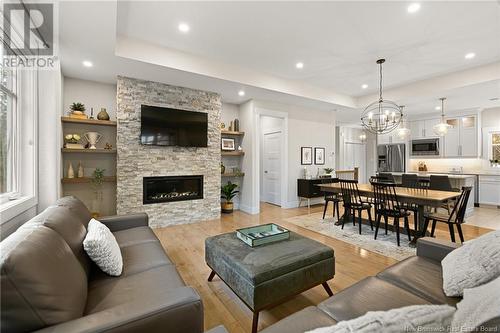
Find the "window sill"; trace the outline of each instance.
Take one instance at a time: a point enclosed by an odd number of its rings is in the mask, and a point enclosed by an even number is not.
[[[37,199],[33,196],[24,196],[17,199],[10,201],[4,203],[0,205],[0,214],[1,218],[0,220],[0,224],[3,224],[13,218],[32,208],[37,204]]]

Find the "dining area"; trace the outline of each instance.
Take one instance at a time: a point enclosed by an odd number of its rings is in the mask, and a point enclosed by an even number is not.
[[[345,224],[352,224],[360,235],[370,233],[375,241],[380,233],[392,233],[399,248],[402,234],[408,238],[408,246],[415,247],[418,238],[426,236],[434,237],[438,223],[442,223],[448,226],[450,240],[454,242],[459,241],[463,243],[465,240],[462,225],[465,221],[467,208],[472,189],[469,185],[459,189],[453,188],[447,176],[439,175],[432,175],[428,178],[423,179],[414,174],[402,174],[398,181],[390,174],[380,173],[371,177],[368,183],[360,183],[353,177],[344,177],[340,174],[329,182],[317,185],[324,194],[325,200],[323,214],[323,220],[331,202],[333,206],[334,227],[344,229]],[[339,207],[344,208],[341,216]]]

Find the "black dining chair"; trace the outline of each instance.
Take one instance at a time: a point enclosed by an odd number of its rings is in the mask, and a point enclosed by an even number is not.
[[[335,210],[337,214],[337,219],[340,219],[339,210],[339,204],[342,200],[342,196],[341,194],[333,193],[327,193],[325,192],[324,196],[325,204],[324,202],[323,220],[325,217],[329,202],[333,202],[333,219],[335,216]],[[338,178],[335,178],[328,182],[331,183],[336,183],[340,182]]]
[[[341,188],[342,197],[344,209],[344,217],[342,220],[342,228],[343,230],[346,217],[351,213],[353,217],[353,225],[355,225],[356,211],[358,212],[359,235],[362,231],[362,211],[366,209],[369,219],[370,226],[373,231],[373,226],[371,212],[372,204],[363,200],[360,195],[358,187],[358,182],[355,180],[340,179],[339,181]]]
[[[459,236],[461,242],[464,243],[464,238],[461,226],[465,221],[465,214],[472,187],[462,187],[462,191],[456,202],[456,203],[449,215],[445,215],[436,213],[430,213],[425,215],[424,232],[427,230],[430,221],[432,221],[431,237],[434,237],[435,230],[437,222],[447,223],[449,228],[450,236],[452,242],[455,242],[455,237],[454,226],[456,226]]]
[[[405,209],[402,206],[398,199],[394,184],[391,184],[379,182],[373,182],[372,184],[375,201],[379,203],[376,207],[376,212],[377,218],[374,239],[377,239],[378,231],[380,226],[381,218],[384,217],[385,227],[385,231],[387,235],[388,217],[393,218],[393,228],[396,232],[397,241],[397,245],[400,246],[399,220],[404,218],[404,228],[407,230],[408,238],[411,242],[411,237],[408,220],[409,212]]]
[[[446,175],[431,175],[430,178],[429,189],[433,190],[448,191],[454,191],[448,176]],[[445,208],[448,212],[448,214],[451,214],[451,209],[455,203],[454,200],[449,200],[440,207]]]
[[[402,181],[401,185],[402,187],[415,188],[418,186],[418,181],[419,183],[418,176],[415,174],[408,174],[404,173],[402,176]]]
[[[390,173],[383,172],[379,172],[377,176],[379,180],[379,182],[395,183],[395,181],[394,176]]]
[[[428,181],[424,179],[424,181],[415,174],[402,174],[402,182],[401,186],[418,191],[424,190],[428,188]],[[413,213],[414,221],[414,227],[415,233],[418,229],[418,223],[419,219],[418,214],[418,205],[410,203],[401,203],[403,208]]]

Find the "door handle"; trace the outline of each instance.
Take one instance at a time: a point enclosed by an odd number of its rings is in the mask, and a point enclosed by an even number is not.
[[[268,171],[264,171],[264,173],[268,173]]]

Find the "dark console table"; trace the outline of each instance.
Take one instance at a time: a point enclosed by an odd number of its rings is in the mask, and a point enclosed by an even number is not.
[[[299,208],[303,199],[307,200],[308,206],[310,208],[310,198],[322,197],[324,194],[318,185],[323,184],[331,183],[335,182],[335,178],[314,178],[310,179],[299,178],[297,181],[297,194],[300,199],[299,204]]]

